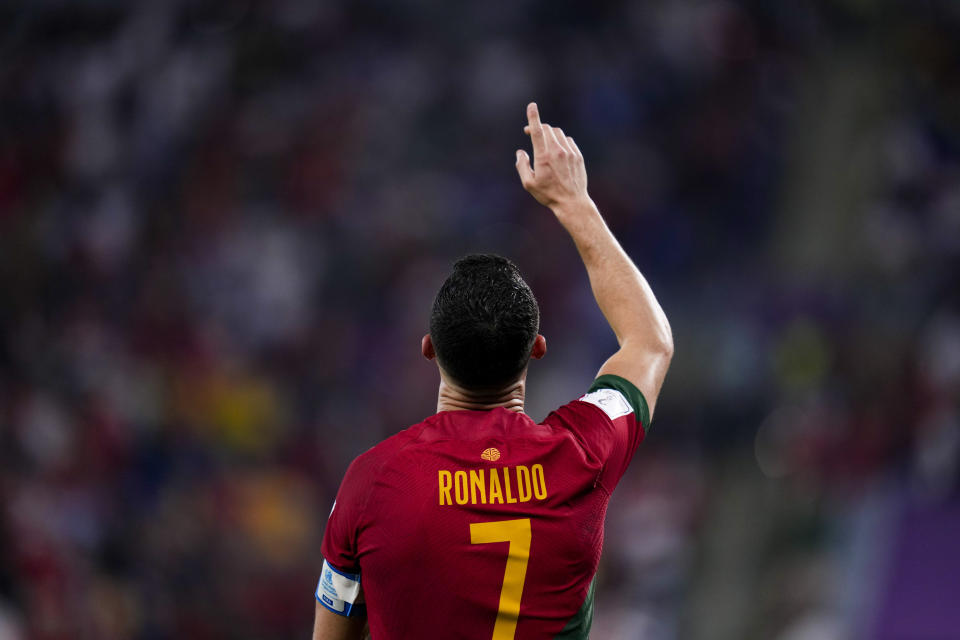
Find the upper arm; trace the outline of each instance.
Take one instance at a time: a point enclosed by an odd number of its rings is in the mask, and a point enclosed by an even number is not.
[[[363,637],[366,617],[348,617],[336,614],[317,602],[313,635],[313,640],[359,640]]]
[[[341,575],[360,575],[358,532],[361,528],[366,504],[371,492],[374,474],[368,453],[358,457],[349,465],[339,488],[332,508],[328,517],[321,546],[321,552],[325,561]]]
[[[361,582],[361,567],[359,563],[357,531],[360,525],[371,476],[363,455],[351,464],[345,475],[328,518],[321,546],[323,562],[315,594],[317,605],[314,638],[334,639],[359,638],[356,629],[362,629],[365,613],[365,598]]]
[[[614,375],[624,378],[632,383],[639,389],[647,403],[650,418],[652,418],[656,402],[672,357],[672,348],[652,349],[646,346],[636,346],[627,339],[622,344],[620,349],[603,364],[596,377],[604,375]]]

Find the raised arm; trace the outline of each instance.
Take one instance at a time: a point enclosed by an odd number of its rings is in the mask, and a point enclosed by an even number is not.
[[[673,353],[673,340],[670,326],[648,283],[606,225],[599,211],[587,192],[587,176],[583,157],[573,138],[566,136],[560,128],[541,123],[537,106],[532,102],[527,108],[528,124],[524,130],[532,139],[534,158],[532,168],[529,156],[522,150],[517,150],[517,169],[523,186],[538,202],[549,207],[572,238],[587,270],[593,293],[601,310],[617,337],[620,349],[606,361],[598,373],[618,375],[632,382],[644,394],[651,416]]]

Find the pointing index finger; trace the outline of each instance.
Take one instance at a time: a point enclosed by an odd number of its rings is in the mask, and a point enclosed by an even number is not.
[[[538,108],[535,102],[530,102],[527,107],[528,126],[527,128],[532,140],[533,148],[535,155],[545,151],[545,146],[543,129],[539,113]]]

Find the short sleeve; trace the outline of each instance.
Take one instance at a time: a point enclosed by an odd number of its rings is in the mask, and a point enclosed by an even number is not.
[[[357,533],[359,529],[370,482],[363,470],[365,466],[358,457],[348,468],[329,516],[321,547],[324,560],[320,578],[315,595],[317,601],[330,610],[341,615],[351,616],[365,613],[361,571],[358,559]]]
[[[607,390],[617,391],[628,404],[632,410],[639,427],[646,432],[649,427],[649,410],[645,399],[641,391],[630,381],[619,376],[606,374],[599,376],[590,387],[587,394],[579,400],[583,400],[591,394]]]
[[[555,411],[546,421],[568,429],[574,433],[586,451],[601,463],[599,481],[607,491],[612,491],[625,472],[637,448],[644,438],[649,425],[649,411],[644,397],[637,387],[624,378],[613,375],[603,375],[596,379],[585,395]]]

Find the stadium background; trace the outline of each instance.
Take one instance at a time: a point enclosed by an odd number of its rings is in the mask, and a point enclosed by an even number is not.
[[[656,291],[675,329],[676,354],[650,436],[611,502],[594,639],[924,639],[960,637],[960,503],[957,495],[960,437],[960,6],[956,2],[722,0],[445,3],[428,0],[286,0],[216,3],[31,0],[0,8],[0,639],[304,638],[310,631],[322,527],[343,470],[357,453],[433,411],[437,373],[418,351],[433,293],[457,255],[491,249],[516,259],[539,298],[550,352],[532,367],[528,411],[536,418],[582,392],[614,342],[590,296],[583,269],[562,229],[520,187],[513,168],[528,99],[579,140],[597,203]]]

